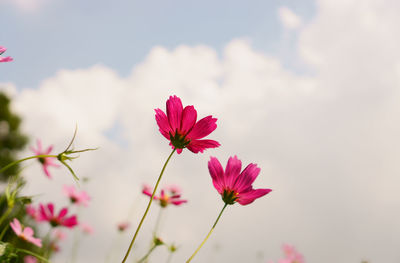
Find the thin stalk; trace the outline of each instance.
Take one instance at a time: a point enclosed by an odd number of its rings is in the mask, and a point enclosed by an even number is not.
[[[7,224],[2,231],[0,235],[0,242],[2,240],[4,236],[8,229],[9,225],[10,224]]]
[[[3,222],[9,215],[11,213],[13,209],[13,207],[8,207],[5,213],[1,216],[0,221],[0,226]]]
[[[1,173],[8,169],[9,168],[22,162],[30,159],[40,158],[44,158],[51,157],[57,158],[57,155],[34,155],[36,156],[32,156],[21,159],[13,162],[0,169],[0,173]]]
[[[227,206],[228,205],[226,202],[225,204],[218,216],[214,224],[208,234],[203,241],[192,255],[186,262],[187,263],[189,263],[194,257],[205,243],[213,231],[219,220],[223,212]]]
[[[145,255],[136,263],[141,263],[145,261],[157,246],[158,245],[153,245],[150,249],[146,254],[147,255]]]
[[[23,249],[19,248],[17,248],[17,251],[20,252],[31,255],[41,260],[42,261],[47,262],[45,263],[50,263],[50,261],[47,261],[49,260],[35,253],[28,250]]]
[[[143,216],[138,226],[134,235],[127,251],[122,262],[122,263],[126,262],[127,259],[134,243],[140,229],[149,210],[153,200],[155,194],[161,179],[167,165],[174,152],[176,151],[175,147],[167,159],[162,169],[155,186],[151,197],[147,207]]]

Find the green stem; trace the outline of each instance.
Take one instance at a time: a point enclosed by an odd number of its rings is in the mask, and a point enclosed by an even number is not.
[[[8,216],[11,212],[13,208],[14,207],[8,207],[5,213],[1,216],[0,221],[0,226],[3,222]]]
[[[0,235],[0,242],[2,240],[4,236],[8,229],[9,225],[10,224],[7,224],[2,231]]]
[[[176,149],[174,148],[173,150],[167,159],[162,169],[155,186],[151,197],[147,207],[143,216],[138,226],[134,235],[127,251],[122,262],[122,263],[126,262],[127,259],[134,243],[140,229],[148,212],[151,205],[158,186],[159,184],[165,169],[169,161]]]
[[[17,248],[18,253],[19,252],[23,252],[23,253],[31,255],[45,262],[50,263],[50,261],[49,261],[45,258],[35,253],[28,250],[23,249],[19,248]]]
[[[21,159],[13,162],[0,169],[0,173],[1,173],[8,169],[9,168],[22,162],[30,159],[40,158],[44,158],[51,157],[57,158],[57,155],[34,155],[36,156],[32,156]]]
[[[223,212],[227,206],[228,205],[226,202],[220,213],[211,229],[206,237],[196,250],[192,255],[186,262],[187,263],[189,263],[194,257],[201,248],[205,243],[213,231],[221,216]]]
[[[157,246],[158,245],[153,245],[150,249],[146,254],[147,255],[145,255],[136,263],[141,263],[145,261]]]

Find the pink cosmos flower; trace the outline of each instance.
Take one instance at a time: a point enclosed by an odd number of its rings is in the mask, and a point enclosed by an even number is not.
[[[80,225],[81,229],[83,232],[84,233],[89,234],[93,234],[94,232],[94,230],[92,226],[88,224],[84,223],[81,223]]]
[[[5,57],[2,57],[0,56],[0,62],[9,62],[13,61],[13,58],[9,56]],[[0,47],[0,54],[1,56],[7,49],[5,47],[1,46]]]
[[[89,203],[90,198],[86,192],[84,191],[78,192],[75,188],[74,186],[70,186],[64,185],[63,190],[65,195],[70,198],[71,203],[78,205],[88,206],[88,201]]]
[[[48,177],[51,178],[50,171],[49,173],[48,167],[50,166],[59,167],[59,165],[54,162],[55,158],[49,157],[46,157],[42,158],[38,158],[39,162],[42,164],[43,170]],[[53,146],[49,146],[46,151],[42,150],[42,145],[40,140],[37,140],[37,149],[31,147],[31,149],[35,154],[36,155],[49,155],[53,148]]]
[[[256,199],[265,195],[272,191],[271,189],[253,189],[252,184],[259,174],[260,170],[256,164],[250,164],[241,172],[242,163],[236,156],[229,158],[225,171],[217,158],[213,157],[212,156],[208,164],[209,171],[212,178],[213,184],[217,191],[221,194],[223,201],[227,204],[233,204],[237,202],[242,205],[246,205],[251,203]]]
[[[181,195],[180,193],[180,189],[176,186],[175,185],[171,185],[166,187],[162,189],[159,196],[154,195],[154,200],[159,200],[160,204],[160,206],[164,208],[165,207],[169,204],[177,205],[177,206],[187,202],[187,200],[180,199]],[[152,188],[146,185],[144,185],[142,191],[142,193],[150,197],[152,196],[152,192],[153,192]]]
[[[128,222],[120,222],[122,223],[118,223],[117,227],[120,232],[122,232],[126,230],[128,227],[129,229],[130,223]]]
[[[34,232],[31,227],[26,227],[24,228],[20,223],[18,219],[14,218],[13,222],[10,222],[10,225],[13,230],[17,236],[24,240],[33,244],[39,247],[42,247],[41,239],[33,237]]]
[[[202,152],[208,148],[215,148],[221,145],[217,141],[204,139],[200,140],[215,130],[217,126],[216,123],[217,119],[210,116],[205,117],[197,122],[197,112],[193,106],[187,106],[183,108],[180,98],[176,96],[170,96],[166,103],[166,115],[161,109],[155,109],[156,115],[155,115],[159,130],[164,137],[170,141],[170,145],[177,150],[179,155],[185,147],[194,153]]]
[[[28,255],[24,257],[24,263],[37,263],[37,259],[34,257],[30,255]]]
[[[279,263],[305,263],[305,261],[303,255],[296,250],[295,247],[287,244],[283,244],[282,248],[283,252],[284,250],[285,258],[280,260]]]
[[[39,215],[40,221],[48,221],[51,225],[52,227],[61,226],[65,226],[69,228],[71,228],[77,225],[78,224],[77,220],[76,215],[71,216],[67,218],[68,209],[66,208],[61,209],[57,217],[54,213],[54,204],[48,202],[47,207],[40,203]]]
[[[32,204],[28,204],[27,206],[26,204],[26,212],[30,217],[36,221],[39,221],[39,215],[38,211]]]

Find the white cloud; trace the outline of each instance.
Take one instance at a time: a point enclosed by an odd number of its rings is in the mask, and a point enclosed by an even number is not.
[[[77,146],[101,146],[97,152],[84,154],[72,164],[78,173],[93,178],[88,187],[94,199],[85,221],[95,220],[98,237],[82,245],[81,262],[100,262],[106,253],[91,253],[96,245],[98,251],[107,251],[115,236],[114,223],[127,215],[144,182],[153,183],[170,149],[166,141],[157,131],[153,108],[165,109],[165,101],[170,94],[182,96],[183,104],[194,104],[200,117],[211,114],[218,117],[218,128],[210,137],[221,142],[221,148],[198,155],[187,152],[173,158],[162,182],[182,184],[189,205],[170,209],[161,233],[182,246],[174,259],[178,262],[184,261],[208,231],[222,204],[211,184],[206,165],[209,155],[217,156],[224,163],[230,155],[237,154],[245,163],[256,162],[263,169],[254,186],[274,188],[271,194],[246,207],[234,206],[229,208],[207,244],[198,255],[198,262],[254,262],[258,251],[268,251],[268,259],[278,258],[280,242],[294,243],[306,256],[307,262],[358,262],[364,258],[374,262],[398,262],[397,245],[400,241],[398,223],[400,199],[398,194],[400,145],[398,116],[400,112],[399,69],[399,19],[396,14],[397,2],[365,1],[343,1],[333,6],[331,1],[319,1],[316,18],[299,31],[299,49],[305,60],[315,68],[315,76],[301,76],[285,69],[277,58],[255,51],[247,41],[233,40],[225,48],[220,58],[213,48],[181,46],[173,50],[157,47],[125,79],[103,65],[79,70],[65,70],[46,80],[36,90],[20,90],[14,101],[16,109],[23,114],[25,130],[62,150],[77,121],[79,126]],[[45,190],[56,196],[57,188],[43,178],[31,182],[28,190],[32,192]],[[139,237],[140,244],[148,244],[153,221],[149,220]],[[56,183],[72,181],[61,168],[54,176]],[[141,215],[145,201],[139,197],[133,222]],[[130,236],[125,236],[121,242],[120,257],[128,243]],[[40,171],[33,165],[25,170],[35,177]],[[152,260],[164,259],[166,252],[161,250]],[[137,251],[142,255],[147,247],[139,246]],[[217,244],[221,249],[208,258]],[[155,218],[155,208],[149,218]],[[70,252],[66,249],[61,258]]]
[[[278,15],[281,22],[285,28],[290,29],[298,29],[302,24],[302,19],[291,10],[288,8],[284,6],[278,9]]]

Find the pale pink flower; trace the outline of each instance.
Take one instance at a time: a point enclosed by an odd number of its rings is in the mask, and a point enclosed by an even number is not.
[[[24,263],[36,263],[38,262],[36,258],[30,255],[28,255],[24,257]]]
[[[55,229],[53,232],[53,235],[55,239],[60,241],[66,239],[66,233],[63,231],[59,229]]]
[[[0,56],[0,62],[9,62],[13,61],[13,58],[9,56],[5,57]],[[7,49],[5,47],[1,46],[0,47],[0,55],[2,55]]]
[[[32,204],[28,204],[27,206],[26,204],[26,212],[30,217],[36,221],[39,221],[39,215],[38,211]]]
[[[25,227],[25,228],[22,226],[17,218],[14,218],[13,222],[10,222],[10,225],[13,230],[17,236],[24,240],[33,244],[39,247],[42,247],[41,239],[33,237],[34,231],[29,227]]]
[[[256,164],[249,164],[241,173],[242,162],[235,156],[229,158],[225,171],[217,158],[213,157],[212,156],[208,164],[209,171],[212,178],[213,184],[216,189],[222,197],[223,201],[227,204],[233,204],[237,202],[242,205],[246,205],[251,203],[256,199],[261,197],[271,192],[271,189],[253,189],[252,184],[259,174],[260,170]]]
[[[122,232],[126,230],[126,229],[130,227],[130,223],[125,221],[123,222],[121,222],[117,224],[117,227],[120,232]]]
[[[217,119],[212,117],[211,115],[201,119],[197,123],[197,112],[193,106],[186,106],[184,109],[180,97],[174,96],[170,96],[166,103],[166,114],[160,109],[155,109],[156,114],[155,117],[161,133],[166,139],[170,141],[172,148],[177,149],[177,153],[180,154],[184,148],[186,148],[194,153],[202,152],[208,148],[215,148],[221,145],[216,141],[212,140],[202,139],[215,130],[217,126],[216,123]]]
[[[83,232],[84,233],[89,234],[93,234],[94,232],[94,230],[92,226],[88,224],[84,223],[81,223],[80,225],[81,229]]]
[[[286,244],[283,244],[282,247],[283,252],[284,250],[285,258],[279,261],[279,263],[305,263],[305,261],[303,255],[296,250],[294,246]]]
[[[84,191],[79,192],[76,190],[74,186],[70,186],[64,185],[63,190],[65,195],[70,198],[71,203],[78,205],[88,206],[88,203],[90,199],[89,195]]]
[[[53,161],[57,159],[54,157],[41,157],[43,158],[38,158],[39,161],[42,165],[43,170],[46,175],[50,178],[51,178],[51,175],[48,169],[49,166],[59,167],[60,166]],[[31,147],[31,149],[35,154],[36,155],[49,155],[53,148],[53,146],[50,146],[45,150],[42,149],[42,145],[40,140],[37,140],[37,149]]]
[[[54,204],[50,203],[49,203],[45,206],[42,204],[40,204],[39,215],[40,221],[48,221],[52,227],[61,226],[67,226],[65,227],[71,228],[77,225],[78,224],[77,220],[76,215],[75,215],[68,217],[66,216],[68,212],[68,208],[62,208],[57,216],[55,215],[54,210]]]
[[[164,188],[160,190],[160,195],[154,195],[154,200],[158,200],[160,204],[161,207],[165,207],[169,204],[177,205],[177,206],[187,202],[187,200],[180,199],[181,195],[180,192],[180,188],[174,185],[172,185]],[[142,191],[142,193],[150,197],[151,197],[153,191],[148,185],[144,185]]]

